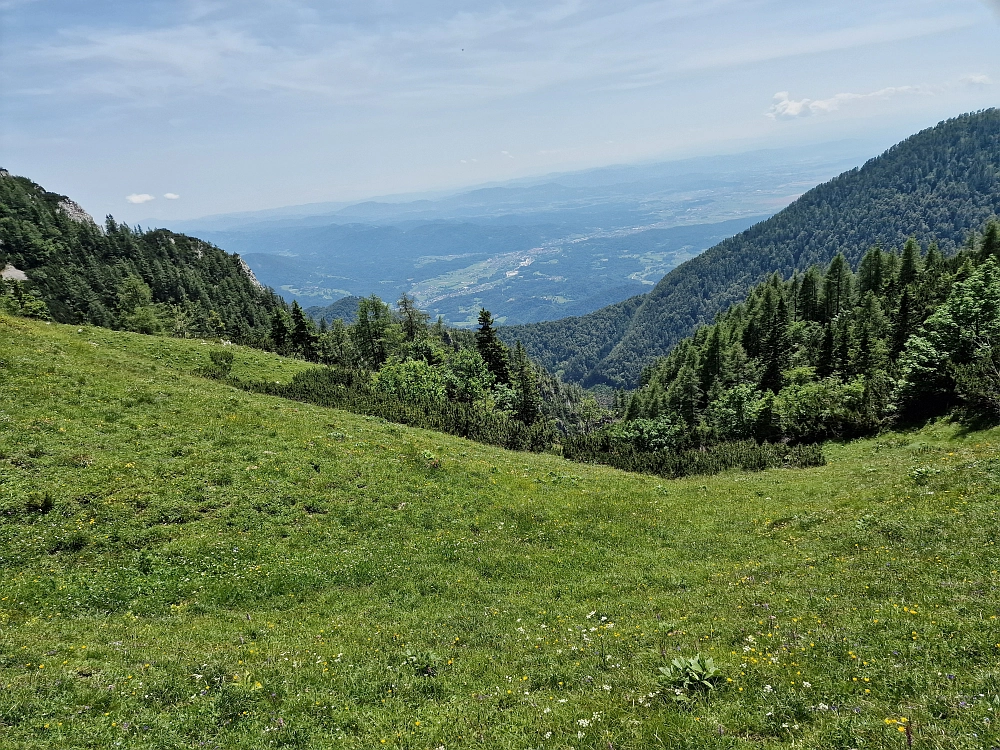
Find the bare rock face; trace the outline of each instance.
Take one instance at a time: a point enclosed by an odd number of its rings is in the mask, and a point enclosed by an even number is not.
[[[8,263],[0,272],[0,278],[9,281],[27,281],[28,279],[27,275],[19,269]]]
[[[241,257],[237,255],[237,258],[241,268],[253,285],[259,289],[263,289],[265,288],[259,281],[249,266]]]
[[[10,177],[10,175],[9,171],[3,168],[0,168],[0,178],[5,177]]]
[[[57,209],[73,221],[80,223],[88,223],[96,226],[96,222],[80,205],[68,198],[64,198],[58,203]]]

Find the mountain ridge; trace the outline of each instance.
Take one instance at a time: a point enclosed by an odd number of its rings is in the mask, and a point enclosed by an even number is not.
[[[946,253],[963,243],[968,234],[1000,211],[1000,111],[994,108],[949,119],[907,138],[866,163],[808,191],[782,211],[671,270],[647,295],[578,318],[501,328],[500,335],[507,342],[521,340],[531,355],[567,380],[589,386],[635,387],[643,369],[700,325],[709,322],[728,305],[742,300],[751,288],[776,271],[785,277],[815,264],[826,264],[840,251],[854,265],[872,245],[901,246],[911,234],[921,243],[937,242]]]

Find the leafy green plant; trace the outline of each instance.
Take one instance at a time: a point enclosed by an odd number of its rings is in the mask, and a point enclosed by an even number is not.
[[[667,666],[658,667],[659,683],[662,691],[678,703],[688,703],[695,699],[706,695],[716,688],[717,683],[721,680],[721,675],[712,658],[699,653],[693,657],[677,657]]]
[[[413,651],[407,650],[406,655],[405,663],[411,667],[418,676],[427,677],[435,677],[438,673],[440,666],[440,657],[432,651]]]

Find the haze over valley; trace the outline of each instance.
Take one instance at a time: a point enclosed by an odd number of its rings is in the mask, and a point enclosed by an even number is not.
[[[324,204],[168,223],[169,228],[199,236],[245,258],[259,280],[305,306],[325,306],[342,297],[376,295],[393,301],[406,292],[424,309],[454,325],[471,326],[484,306],[503,324],[528,323],[584,314],[651,289],[668,271],[708,248],[776,212],[810,187],[866,160],[871,144],[843,141],[805,148],[763,151],[669,162],[618,166],[521,180],[428,199],[380,199],[345,206]]]

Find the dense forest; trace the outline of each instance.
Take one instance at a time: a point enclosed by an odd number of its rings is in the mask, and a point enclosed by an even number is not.
[[[911,423],[958,409],[972,420],[1000,417],[1000,223],[993,221],[961,251],[948,257],[933,243],[925,251],[911,238],[899,253],[872,247],[854,270],[840,253],[825,267],[813,266],[785,281],[777,273],[720,316],[714,324],[702,327],[643,373],[643,386],[628,399],[623,422],[568,441],[567,453],[639,468],[649,459],[643,453],[672,454],[742,441],[794,445],[873,434],[885,426]]]
[[[530,355],[569,381],[589,386],[603,383],[616,387],[633,387],[639,384],[641,370],[728,306],[745,298],[752,288],[776,272],[785,278],[815,265],[826,265],[840,252],[853,266],[874,245],[899,248],[912,236],[924,247],[934,241],[945,255],[962,245],[968,232],[1000,212],[1000,110],[992,109],[948,120],[911,137],[861,167],[810,190],[777,215],[725,241],[668,273],[650,293],[581,317],[500,329],[504,341],[522,340]]]
[[[280,297],[258,284],[242,259],[200,240],[164,230],[143,231],[119,224],[109,217],[101,228],[79,207],[66,197],[48,192],[29,180],[0,170],[0,269],[13,268],[27,275],[27,281],[6,284],[0,291],[0,307],[8,311],[75,324],[86,323],[112,328],[180,336],[214,336],[267,349],[272,314],[285,307]]]

